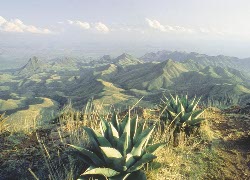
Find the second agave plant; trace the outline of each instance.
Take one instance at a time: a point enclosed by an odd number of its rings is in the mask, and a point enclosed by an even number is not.
[[[101,175],[109,179],[118,179],[116,180],[131,179],[143,180],[147,178],[144,173],[141,169],[145,164],[151,161],[157,157],[153,153],[159,148],[164,146],[164,143],[159,143],[152,145],[148,145],[149,140],[154,129],[154,126],[143,130],[143,126],[138,124],[138,116],[130,119],[130,113],[120,122],[117,116],[115,112],[110,122],[109,121],[102,119],[100,123],[100,133],[88,127],[84,127],[84,129],[88,135],[90,141],[93,147],[92,146],[93,151],[84,147],[80,147],[73,145],[69,145],[79,151],[81,155],[85,160],[89,167],[85,172],[81,174],[80,179],[85,177],[85,175]]]
[[[165,99],[161,101],[163,102],[162,103],[160,107],[162,112],[160,119],[172,130],[174,139],[174,145],[177,146],[179,142],[178,143],[179,140],[180,132],[185,132],[186,136],[190,136],[192,132],[195,127],[199,127],[204,118],[199,117],[203,114],[204,110],[198,109],[197,108],[200,99],[195,97],[191,100],[189,100],[187,95],[180,98],[179,98],[177,94],[174,98],[170,93],[170,99],[166,98],[168,97],[164,97]]]

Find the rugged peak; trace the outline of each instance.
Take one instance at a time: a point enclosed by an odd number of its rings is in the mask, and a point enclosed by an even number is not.
[[[35,69],[39,66],[40,62],[38,58],[39,57],[34,56],[33,57],[29,59],[29,60],[25,66],[22,68],[33,68],[31,69],[35,68]]]
[[[125,53],[123,53],[123,54],[114,59],[114,60],[113,62],[118,65],[125,66],[137,64],[140,64],[141,62],[140,60],[136,58],[129,54]]]
[[[31,58],[30,58],[27,64],[32,63],[36,63],[34,64],[38,63],[39,60],[38,57],[34,56]]]
[[[123,54],[117,57],[116,59],[122,59],[129,58],[127,59],[134,58],[132,55],[126,53],[123,53]]]
[[[172,59],[168,59],[168,60],[162,62],[156,65],[158,68],[160,73],[161,72],[165,72],[174,71],[182,73],[180,72],[186,72],[187,70],[183,64],[178,62],[173,61]]]
[[[100,60],[101,61],[110,61],[112,59],[110,55],[105,55],[101,57]]]
[[[36,56],[35,56],[31,58],[30,58],[26,65],[23,66],[18,73],[19,75],[23,75],[28,76],[33,74],[37,72],[42,70],[42,64]]]
[[[167,66],[168,67],[175,64],[175,62],[171,59],[169,59],[160,63],[162,67],[166,67]]]

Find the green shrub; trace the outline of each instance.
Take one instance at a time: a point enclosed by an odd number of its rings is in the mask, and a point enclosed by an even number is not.
[[[100,133],[88,127],[84,127],[84,129],[88,135],[90,141],[92,146],[93,151],[89,150],[84,147],[78,147],[73,145],[69,145],[79,151],[85,162],[90,166],[79,178],[83,178],[87,175],[102,175],[110,179],[117,179],[122,180],[127,178],[140,180],[141,179],[146,179],[146,176],[142,170],[140,170],[145,164],[151,161],[157,157],[153,154],[156,150],[164,145],[164,143],[159,143],[152,145],[148,145],[149,140],[152,133],[154,129],[154,125],[149,128],[145,129],[141,126],[138,125],[138,116],[131,119],[129,113],[125,117],[122,122],[118,121],[118,116],[114,113],[110,122],[106,121],[108,120],[101,119],[100,126]]]

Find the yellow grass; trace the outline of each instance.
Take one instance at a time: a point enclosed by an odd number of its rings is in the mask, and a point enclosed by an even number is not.
[[[6,123],[8,123],[11,128],[12,131],[24,131],[28,132],[32,129],[34,129],[41,124],[41,121],[49,120],[54,117],[53,116],[53,111],[56,112],[58,106],[56,102],[55,102],[50,99],[46,98],[41,98],[43,99],[43,103],[40,104],[30,105],[28,109],[26,110],[21,110],[15,113],[10,115],[7,120]],[[42,116],[42,114],[46,114],[46,116]]]

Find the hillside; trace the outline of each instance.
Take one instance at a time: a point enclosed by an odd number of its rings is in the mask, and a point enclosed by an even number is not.
[[[206,122],[201,127],[201,133],[197,136],[193,136],[188,140],[186,140],[177,147],[173,147],[170,142],[160,150],[156,152],[157,158],[143,169],[146,173],[148,179],[152,180],[177,179],[182,179],[186,180],[191,179],[248,179],[250,171],[249,166],[249,123],[250,117],[243,113],[250,110],[249,106],[247,107],[238,107],[234,109],[228,109],[222,112],[218,109],[214,108],[207,109],[205,114]],[[94,112],[87,117],[88,121],[76,123],[78,119],[74,118],[81,118],[81,113],[76,111],[65,110],[63,115],[60,119],[61,123],[53,124],[38,127],[36,124],[30,122],[24,125],[24,130],[11,129],[11,134],[8,130],[0,134],[0,174],[2,179],[32,179],[34,176],[40,179],[45,179],[52,175],[56,179],[76,179],[78,175],[83,171],[82,168],[86,169],[79,155],[75,156],[70,149],[65,143],[78,143],[83,140],[86,136],[82,134],[82,126],[86,126],[95,129],[99,129],[99,116]],[[153,135],[155,141],[165,142],[168,137],[166,132],[160,134],[158,128]],[[157,117],[151,113],[148,114],[149,110],[145,109],[143,114],[139,116],[140,122],[145,120],[142,118],[148,117],[148,123]],[[13,168],[20,170],[13,172]],[[72,167],[73,163],[77,167]],[[74,160],[77,156],[78,160]]]
[[[131,55],[124,53],[123,54],[112,60],[114,64],[119,65],[125,67],[131,65],[141,64],[142,62],[138,59],[134,57]]]
[[[150,107],[159,102],[159,98],[165,93],[187,93],[191,96],[202,96],[202,101],[206,104],[211,103],[223,105],[243,104],[248,102],[250,98],[249,90],[250,86],[248,74],[240,71],[238,67],[225,67],[225,64],[218,62],[234,62],[240,61],[232,57],[199,55],[198,53],[186,53],[180,52],[160,51],[162,52],[147,54],[140,60],[133,56],[125,53],[114,58],[108,55],[102,57],[95,60],[70,58],[70,57],[55,58],[48,61],[40,60],[36,57],[29,59],[28,62],[14,74],[13,70],[0,72],[0,76],[1,80],[0,85],[1,90],[0,94],[0,98],[4,100],[1,106],[0,112],[12,113],[21,108],[26,107],[25,101],[19,99],[31,99],[37,97],[44,97],[56,101],[62,108],[69,100],[77,110],[91,98],[94,98],[96,102],[104,102],[104,104],[121,104],[122,102],[128,105],[144,96],[143,104]],[[174,59],[164,59],[168,57],[176,58]],[[14,94],[19,98],[15,99]]]
[[[121,85],[127,89],[132,89],[132,88],[136,89],[147,90],[158,90],[161,88],[166,88],[173,84],[172,80],[177,77],[182,73],[187,71],[183,65],[178,63],[171,60],[168,60],[157,64],[143,64],[145,65],[138,67],[140,68],[133,69],[117,75],[114,79],[114,82]]]

